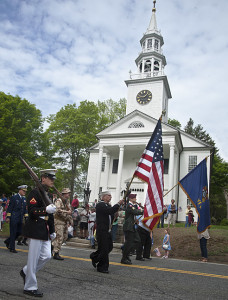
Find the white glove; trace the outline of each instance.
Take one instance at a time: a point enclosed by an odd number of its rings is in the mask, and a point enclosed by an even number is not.
[[[56,238],[56,233],[55,232],[51,234],[50,233],[50,237],[52,241]]]
[[[56,206],[53,204],[51,204],[46,207],[46,211],[48,214],[52,214],[55,213],[56,209]]]

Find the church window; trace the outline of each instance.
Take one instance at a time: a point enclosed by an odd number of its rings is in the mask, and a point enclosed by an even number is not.
[[[105,169],[105,165],[106,157],[102,157],[102,166],[101,170],[103,173]]]
[[[144,127],[144,124],[142,122],[138,121],[135,121],[131,123],[128,127],[129,128],[140,128]]]
[[[148,60],[145,62],[144,71],[145,72],[151,72],[151,62],[152,61]]]
[[[197,166],[197,156],[189,156],[188,171],[189,172],[194,168]]]
[[[142,66],[143,66],[141,62],[139,67],[140,73],[142,73]]]
[[[147,49],[151,49],[152,47],[152,39],[148,39],[147,42]]]
[[[145,40],[142,45],[142,48],[145,49]]]
[[[115,174],[119,173],[118,172],[118,165],[119,159],[113,159],[112,173]]]
[[[154,61],[154,71],[159,71],[159,62],[158,61]]]
[[[164,159],[164,174],[168,174],[169,164],[169,159]]]
[[[154,47],[157,52],[159,48],[159,42],[156,38],[154,42]]]

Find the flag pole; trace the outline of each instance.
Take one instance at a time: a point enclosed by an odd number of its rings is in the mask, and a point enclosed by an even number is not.
[[[126,191],[125,191],[123,199],[125,199],[128,192],[130,188],[132,182],[134,178],[134,175],[133,175],[130,182],[127,187]]]
[[[164,197],[176,187],[179,183],[178,183],[175,185],[165,194],[162,196]]]

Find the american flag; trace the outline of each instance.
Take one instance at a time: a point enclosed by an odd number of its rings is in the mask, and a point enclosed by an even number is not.
[[[153,228],[159,220],[160,216],[162,215],[163,209],[163,199],[164,181],[163,176],[164,172],[163,157],[162,132],[161,125],[161,120],[159,119],[155,129],[147,146],[143,153],[141,158],[135,171],[134,176],[148,183],[148,188],[145,203],[144,210],[143,222],[151,231]]]

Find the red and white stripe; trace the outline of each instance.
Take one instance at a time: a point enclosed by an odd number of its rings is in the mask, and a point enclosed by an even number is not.
[[[163,208],[163,194],[164,188],[163,173],[164,169],[163,165],[163,161],[159,161],[154,163],[153,163],[149,177],[148,188],[146,196],[145,204],[144,209],[143,223],[152,230],[158,221],[161,214],[162,214]]]

